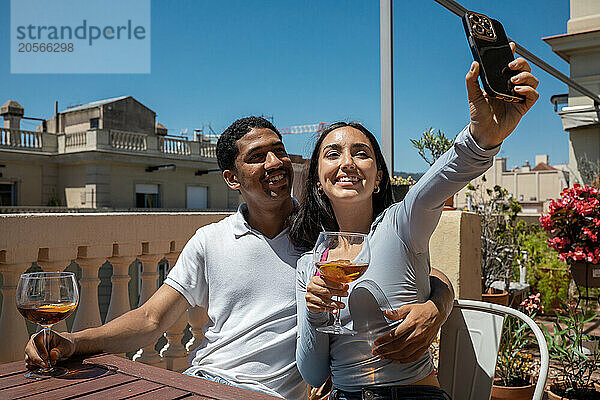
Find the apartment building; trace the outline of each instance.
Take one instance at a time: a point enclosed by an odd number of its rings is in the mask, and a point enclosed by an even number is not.
[[[17,101],[8,101],[0,108],[0,114],[4,119],[4,127],[0,129],[0,207],[55,206],[74,208],[99,209],[163,208],[172,209],[235,209],[239,203],[239,194],[228,189],[221,176],[216,159],[214,138],[197,134],[194,140],[168,135],[165,127],[157,122],[155,112],[129,95],[71,107],[43,121],[35,132],[21,129],[20,122],[25,116],[24,108]]]
[[[498,185],[506,189],[521,205],[524,213],[538,214],[544,212],[549,200],[557,198],[563,189],[569,186],[569,174],[567,164],[550,165],[548,155],[536,155],[533,168],[527,161],[524,166],[507,169],[507,159],[502,157],[495,157],[492,167],[481,176],[470,183],[474,186],[479,186],[484,194],[486,189],[493,189],[494,186]],[[468,189],[464,188],[455,195],[454,202],[456,208],[463,209],[469,209]]]

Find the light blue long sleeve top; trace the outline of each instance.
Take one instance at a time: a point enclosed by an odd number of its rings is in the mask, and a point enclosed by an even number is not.
[[[452,148],[441,157],[437,161],[408,193],[403,201],[392,205],[377,216],[370,228],[369,239],[371,250],[371,260],[368,270],[360,279],[350,285],[350,289],[367,279],[376,282],[394,309],[406,304],[426,301],[430,295],[430,280],[429,240],[439,221],[445,200],[456,193],[470,181],[483,173],[491,166],[494,155],[498,153],[500,146],[486,150],[478,145],[466,127],[457,137]],[[399,364],[372,355],[371,339],[360,334],[355,336],[330,335],[317,332],[315,328],[330,324],[330,313],[312,313],[307,309],[305,299],[306,287],[316,271],[311,252],[307,252],[298,260],[296,291],[298,314],[298,335],[296,353],[297,365],[305,381],[314,387],[319,387],[331,373],[334,387],[347,391],[357,391],[366,386],[386,386],[411,384],[428,376],[434,369],[429,351],[413,363]],[[353,322],[350,306],[341,310],[342,324],[352,328]],[[382,334],[397,325],[390,322]]]

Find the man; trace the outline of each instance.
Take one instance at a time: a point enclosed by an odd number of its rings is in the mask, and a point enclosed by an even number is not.
[[[306,399],[307,387],[296,368],[295,359],[296,327],[295,266],[301,250],[291,247],[287,234],[286,223],[295,206],[290,194],[293,176],[292,165],[276,128],[264,118],[248,117],[234,122],[221,136],[217,145],[217,158],[226,183],[231,189],[239,190],[246,202],[240,206],[237,213],[217,223],[200,228],[187,244],[165,282],[145,304],[102,326],[72,333],[52,334],[50,340],[50,358],[52,362],[78,354],[90,354],[102,352],[121,353],[134,350],[154,342],[190,306],[206,306],[210,319],[206,331],[206,344],[199,348],[187,373],[191,375],[228,382],[234,385],[292,399]],[[432,280],[432,299],[426,303],[406,306],[398,311],[398,316],[407,317],[395,333],[404,340],[391,341],[389,358],[405,362],[421,355],[427,348],[451,309],[453,293],[446,276],[436,271]],[[31,338],[26,348],[25,362],[28,367],[43,365],[48,356],[40,335]]]

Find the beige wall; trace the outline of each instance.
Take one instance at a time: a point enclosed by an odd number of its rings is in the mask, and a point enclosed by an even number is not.
[[[119,130],[146,134],[151,135],[155,135],[155,113],[132,98],[129,97],[122,100],[117,101],[113,103],[106,104],[102,106],[102,118],[103,124],[102,129],[113,130]]]
[[[117,208],[126,208],[135,207],[135,184],[158,184],[162,208],[186,208],[186,186],[208,186],[208,207],[215,209],[228,209],[228,190],[221,175],[216,173],[211,173],[199,176],[194,175],[197,168],[184,168],[178,167],[173,171],[155,171],[148,174],[142,165],[110,164],[110,188],[112,207]]]
[[[573,183],[577,182],[582,183],[591,183],[589,182],[583,182],[579,169],[579,160],[586,159],[595,163],[600,163],[600,127],[588,127],[584,128],[573,129],[569,131],[570,140],[569,141],[569,169],[575,172]]]
[[[563,188],[567,186],[566,176],[563,171],[558,170],[546,171],[503,171],[506,164],[506,160],[502,158],[495,158],[493,166],[482,175],[487,179],[484,183],[480,177],[470,182],[475,186],[480,185],[484,194],[486,189],[493,189],[494,185],[499,185],[507,190],[518,201],[522,201],[526,202],[533,201],[543,202],[552,199],[558,198]],[[465,187],[459,191],[455,197],[455,207],[462,209],[468,205],[466,194],[469,192]]]
[[[43,161],[37,160],[25,161],[17,160],[12,157],[9,158],[0,153],[0,163],[6,166],[0,169],[2,176],[0,179],[0,183],[17,183],[17,201],[18,205],[30,206],[33,205],[45,205],[48,199],[43,199],[42,193]]]

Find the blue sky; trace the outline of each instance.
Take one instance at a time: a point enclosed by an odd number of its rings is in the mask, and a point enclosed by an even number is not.
[[[2,0],[5,11],[0,17],[0,48],[5,57],[0,59],[1,103],[12,98],[24,106],[26,115],[49,118],[53,113],[55,100],[59,100],[59,108],[122,95],[131,95],[155,111],[158,120],[175,134],[186,127],[190,131],[209,122],[218,133],[238,117],[253,114],[270,115],[278,127],[325,121],[359,120],[379,137],[380,123],[379,2],[358,0],[264,1],[214,1],[198,0],[152,1],[151,19],[151,74],[10,74],[9,49],[9,0]],[[459,18],[431,0],[395,1],[394,17],[395,139],[395,170],[422,171],[427,167],[409,143],[431,125],[453,136],[469,122],[464,77],[472,61]],[[461,0],[464,6],[500,20],[511,37],[563,72],[568,74],[568,65],[553,53],[542,37],[565,33],[570,2],[562,0]],[[540,99],[505,144],[500,155],[507,157],[509,167],[533,160],[536,154],[549,154],[551,163],[568,162],[568,138],[548,99],[553,95],[567,92],[567,86],[534,66],[533,71],[540,79]],[[315,139],[309,135],[285,135],[284,139],[289,152],[308,155]],[[35,127],[26,122],[23,129]]]

